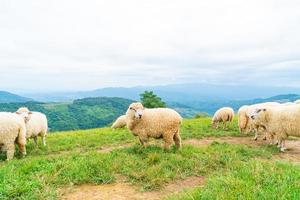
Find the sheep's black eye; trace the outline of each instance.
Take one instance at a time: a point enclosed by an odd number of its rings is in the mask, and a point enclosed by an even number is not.
[[[132,110],[134,108],[131,107],[128,109]]]
[[[260,109],[256,111],[258,112],[257,113],[261,112],[261,109]]]

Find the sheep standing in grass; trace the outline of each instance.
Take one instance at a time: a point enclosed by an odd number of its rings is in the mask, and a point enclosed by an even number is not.
[[[298,105],[283,106],[269,107],[263,107],[258,109],[253,113],[251,117],[253,121],[257,124],[259,124],[265,127],[267,131],[268,132],[276,136],[279,141],[280,149],[282,152],[285,151],[285,140],[286,140],[288,136],[293,136],[300,137],[300,125],[299,121],[300,117],[300,105],[296,104]]]
[[[126,115],[123,115],[118,118],[117,119],[113,124],[111,128],[114,129],[122,128],[126,126],[127,122],[126,124]]]
[[[20,108],[16,113],[22,116],[30,114],[29,116],[30,116],[26,123],[27,135],[27,139],[33,138],[36,145],[37,145],[37,140],[38,136],[42,137],[42,141],[44,146],[46,146],[46,139],[48,128],[48,123],[47,119],[45,115],[39,112],[30,112],[27,108],[23,107],[25,108]]]
[[[270,107],[274,106],[278,106],[282,105],[276,102],[268,102],[264,103],[250,105],[246,105],[241,107],[238,112],[238,121],[239,129],[241,133],[245,133],[254,132],[255,134],[254,140],[256,140],[258,139],[258,135],[261,129],[265,133],[264,136],[264,140],[268,137],[268,133],[266,132],[264,127],[256,124],[254,123],[253,122],[250,117],[253,112],[261,107],[265,106]]]
[[[23,156],[27,155],[26,154],[26,127],[24,119],[18,115],[14,113],[0,112],[0,144],[1,150],[6,150],[7,152],[7,160],[11,160],[14,156],[15,148],[15,143],[18,144],[20,150]]]
[[[127,127],[134,135],[139,137],[140,143],[144,146],[146,146],[148,141],[150,137],[158,139],[161,138],[165,141],[164,147],[165,149],[169,149],[173,142],[174,141],[178,149],[181,147],[180,126],[182,122],[182,117],[175,111],[171,109],[165,108],[145,109],[141,103],[134,103],[129,106],[126,115]]]
[[[218,110],[217,110],[212,119],[212,127],[214,128],[218,128],[219,124],[219,123],[223,123],[223,129],[226,129],[227,125],[227,123],[231,123],[233,121],[234,115],[234,110],[232,108],[228,107],[224,107]]]
[[[299,100],[297,100],[293,103],[297,104],[300,104],[300,98]]]

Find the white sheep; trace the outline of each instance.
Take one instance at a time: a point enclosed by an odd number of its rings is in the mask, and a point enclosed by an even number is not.
[[[300,104],[300,99],[293,102],[296,104]]]
[[[113,124],[111,128],[114,129],[122,128],[126,126],[126,115],[123,115],[117,118],[117,119]]]
[[[182,122],[182,117],[175,111],[171,109],[165,108],[145,109],[141,103],[132,103],[129,107],[126,113],[127,120],[127,127],[134,135],[139,137],[140,143],[144,146],[146,146],[149,138],[154,138],[158,139],[161,138],[165,141],[164,148],[168,150],[174,141],[178,149],[181,147],[180,126]]]
[[[275,102],[264,102],[266,103],[262,103],[250,105],[246,105],[241,107],[238,112],[238,121],[239,129],[241,133],[245,133],[254,132],[255,134],[254,140],[256,140],[258,139],[258,135],[261,129],[264,133],[264,141],[269,136],[264,127],[262,126],[260,126],[254,123],[253,122],[250,117],[253,112],[261,107],[265,106],[270,107],[275,106],[279,106],[282,104]]]
[[[43,114],[39,112],[32,112],[28,110],[29,109],[23,107],[23,108],[18,109],[16,113],[20,115],[20,116],[27,115],[29,116],[26,123],[27,135],[27,139],[33,138],[36,145],[37,143],[37,138],[38,136],[42,137],[42,141],[44,146],[46,146],[46,138],[48,130],[48,123],[46,115]]]
[[[253,113],[251,117],[257,125],[258,124],[259,124],[265,127],[267,131],[268,132],[276,136],[279,141],[280,149],[282,152],[285,151],[285,140],[286,140],[288,136],[295,136],[300,137],[300,125],[299,121],[300,117],[300,105],[296,104],[298,105],[283,106],[269,107],[263,107],[259,109],[258,109]]]
[[[217,110],[212,119],[212,127],[214,128],[218,128],[219,124],[219,123],[223,123],[223,129],[226,129],[227,123],[229,123],[233,121],[234,115],[234,110],[232,108],[228,107],[224,107]]]
[[[15,150],[15,143],[18,144],[20,150],[23,156],[27,155],[26,154],[26,127],[24,119],[18,115],[14,113],[2,112],[0,112],[0,144],[1,150],[6,150],[7,152],[7,160],[11,160],[14,156]]]

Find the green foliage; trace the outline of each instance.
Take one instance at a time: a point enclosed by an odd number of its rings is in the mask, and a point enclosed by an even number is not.
[[[162,108],[166,107],[165,101],[164,103],[161,98],[154,94],[153,91],[145,91],[144,93],[140,94],[142,104],[147,108]]]
[[[201,118],[205,118],[209,117],[209,114],[207,113],[198,113],[193,117],[196,119]]]

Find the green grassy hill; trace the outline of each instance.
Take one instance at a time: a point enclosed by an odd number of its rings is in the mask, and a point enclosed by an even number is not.
[[[0,199],[59,199],[61,189],[78,185],[87,184],[102,185],[121,182],[120,175],[122,180],[139,188],[138,192],[159,190],[169,183],[193,176],[203,176],[206,180],[203,187],[168,197],[167,199],[249,199],[300,199],[300,165],[277,159],[279,154],[277,148],[265,144],[250,146],[238,141],[247,141],[254,143],[250,137],[241,136],[238,132],[236,119],[227,131],[211,129],[209,117],[192,120],[185,120],[182,126],[181,134],[183,141],[183,148],[179,151],[174,148],[167,152],[160,147],[161,142],[157,141],[147,148],[142,148],[138,143],[138,139],[134,137],[125,129],[113,131],[108,128],[53,133],[48,136],[48,147],[42,147],[40,142],[38,148],[34,147],[33,142],[30,141],[27,148],[28,156],[21,159],[19,155],[13,160],[5,163],[5,154],[0,154]],[[220,138],[218,142],[206,143],[207,138]],[[228,137],[235,139],[235,143],[225,142]]]

